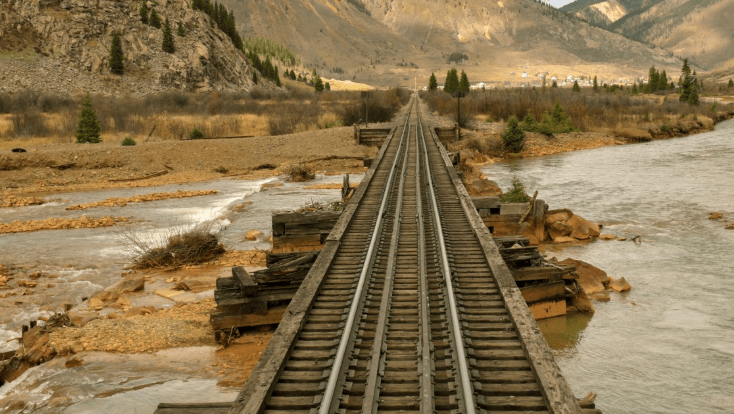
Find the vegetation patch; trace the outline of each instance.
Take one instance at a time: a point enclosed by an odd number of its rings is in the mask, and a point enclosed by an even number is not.
[[[527,202],[531,199],[526,192],[523,183],[519,179],[515,177],[512,182],[512,186],[508,190],[500,196],[500,201],[510,203],[523,203]]]
[[[133,257],[132,262],[135,268],[177,268],[188,265],[194,265],[204,263],[216,258],[224,253],[225,249],[220,242],[218,234],[213,234],[211,225],[198,225],[190,228],[179,227],[171,231],[162,243],[130,233],[123,233],[123,240],[131,251]]]
[[[303,164],[296,164],[285,167],[284,172],[290,181],[297,182],[301,182],[310,180],[315,178],[315,174],[311,167]]]

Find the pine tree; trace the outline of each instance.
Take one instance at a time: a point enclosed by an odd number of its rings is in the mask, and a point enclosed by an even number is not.
[[[648,82],[649,88],[649,92],[651,93],[656,91],[658,86],[659,81],[658,78],[658,74],[654,66],[654,65],[650,68],[649,73]]]
[[[314,90],[317,92],[321,92],[324,90],[324,86],[323,82],[319,76],[318,75],[315,77],[314,86]]]
[[[694,88],[690,68],[688,64],[688,59],[684,59],[683,65],[681,71],[680,91],[680,95],[679,100],[682,102],[689,102],[690,97],[692,88]]]
[[[661,91],[665,91],[666,90],[668,85],[667,80],[667,74],[665,70],[664,70],[659,74],[658,85],[657,90]]]
[[[329,82],[325,82],[325,85],[324,83],[325,90],[330,91],[331,89],[330,84]]]
[[[159,29],[161,28],[161,22],[159,17],[155,9],[154,8],[151,12],[150,16],[149,23],[152,27]]]
[[[523,148],[525,133],[520,127],[517,117],[513,116],[508,120],[505,131],[502,137],[505,148],[514,153],[520,152]]]
[[[597,76],[595,75],[593,79],[593,89],[594,91],[598,91],[598,85]]]
[[[580,92],[580,87],[578,83],[578,81],[574,81],[573,90],[575,92]]]
[[[558,85],[556,80],[553,80],[551,87],[552,88],[558,88]]]
[[[434,73],[432,73],[429,79],[428,88],[430,90],[436,90],[438,87],[437,80]]]
[[[728,86],[726,87],[730,88],[734,87],[734,80],[732,79],[730,79],[728,83]]]
[[[296,80],[296,75],[293,69],[291,69],[290,72],[290,79],[292,80]]]
[[[637,84],[635,83],[633,83],[633,85],[631,93],[632,95],[636,95],[640,92],[638,92]]]
[[[462,69],[461,76],[459,83],[459,91],[463,91],[468,93],[470,90],[470,84],[467,75]]]
[[[123,53],[119,34],[116,31],[113,36],[111,47],[110,64],[110,71],[114,74],[119,75],[123,75],[124,71]]]
[[[691,105],[698,105],[699,103],[699,95],[695,86],[694,85],[691,89],[687,102]]]
[[[539,125],[537,121],[529,111],[526,116],[523,120],[520,126],[523,130],[531,132],[537,132],[539,128]]]
[[[253,79],[252,79],[254,84],[258,84],[258,78],[257,73],[255,70],[253,73]]]
[[[180,37],[185,37],[185,34],[182,23],[179,20],[178,24],[177,35]]]
[[[171,28],[168,19],[166,19],[165,24],[163,28],[163,34],[162,51],[169,53],[174,53],[175,51],[174,39],[173,37]]]
[[[89,94],[87,94],[84,99],[82,104],[82,108],[79,116],[77,129],[75,135],[78,143],[97,143],[101,142],[100,135],[101,127],[96,117],[96,113],[93,108]]]
[[[454,67],[447,72],[447,76],[445,84],[444,89],[447,93],[451,93],[455,91],[459,90],[459,80],[457,71]]]
[[[146,25],[149,24],[149,10],[147,6],[147,0],[143,0],[139,11],[140,15],[141,22]]]

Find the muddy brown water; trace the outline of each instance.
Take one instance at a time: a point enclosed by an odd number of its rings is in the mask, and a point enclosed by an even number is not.
[[[590,391],[598,393],[597,406],[605,413],[734,413],[734,272],[732,268],[734,248],[734,230],[724,230],[725,224],[734,222],[734,120],[718,124],[714,131],[684,138],[591,150],[497,164],[484,168],[485,175],[499,183],[502,188],[508,188],[514,176],[518,177],[531,192],[536,189],[551,208],[569,208],[583,217],[604,224],[603,232],[630,238],[640,234],[642,242],[599,241],[548,252],[560,259],[570,257],[586,261],[604,270],[613,278],[625,277],[633,287],[629,293],[612,293],[610,302],[594,302],[597,311],[592,318],[581,316],[553,318],[539,323],[556,354],[559,365],[577,396],[583,396]],[[727,219],[723,222],[709,220],[708,212],[722,212]]]

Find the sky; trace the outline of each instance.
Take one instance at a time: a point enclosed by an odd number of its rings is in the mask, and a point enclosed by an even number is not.
[[[572,2],[574,0],[549,0],[548,2],[552,5],[558,8],[559,8],[567,4]]]

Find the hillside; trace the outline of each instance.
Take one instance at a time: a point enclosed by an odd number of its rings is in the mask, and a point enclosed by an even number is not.
[[[31,90],[60,93],[131,93],[137,95],[172,89],[192,91],[231,90],[249,89],[252,85],[253,68],[242,52],[236,49],[227,35],[212,26],[209,16],[199,11],[192,10],[188,2],[161,0],[155,4],[148,2],[150,8],[155,8],[162,22],[169,19],[172,24],[176,51],[172,54],[162,52],[162,30],[141,23],[139,9],[142,3],[137,0],[5,0],[0,6],[0,90],[9,92]],[[120,33],[124,57],[125,71],[123,76],[111,75],[109,62],[111,41],[114,32]],[[185,37],[175,35],[179,22],[184,30]]]
[[[662,0],[577,0],[560,8],[560,10],[584,19],[594,25],[601,27],[607,27],[622,18],[629,14],[635,13],[647,8],[661,1]]]
[[[722,70],[734,67],[734,56],[731,52],[734,48],[731,18],[734,14],[734,0],[578,0],[565,6],[561,10],[571,13],[588,21],[634,40],[666,49],[678,56],[691,58],[692,63],[701,68],[712,70]]]
[[[513,85],[540,83],[537,74],[546,73],[560,77],[586,75],[612,80],[644,75],[653,63],[658,67],[680,68],[679,61],[663,50],[652,50],[646,46],[572,18],[557,10],[529,0],[507,0],[492,2],[477,0],[438,2],[423,0],[295,0],[270,1],[248,0],[222,0],[223,4],[235,13],[239,28],[244,37],[255,36],[267,37],[282,43],[301,57],[304,65],[320,69],[323,76],[348,79],[387,86],[398,84],[413,86],[415,78],[421,86],[433,71],[441,78],[451,66],[447,61],[451,54],[457,52],[469,57],[460,65],[474,82],[479,81],[503,83],[509,80]]]

